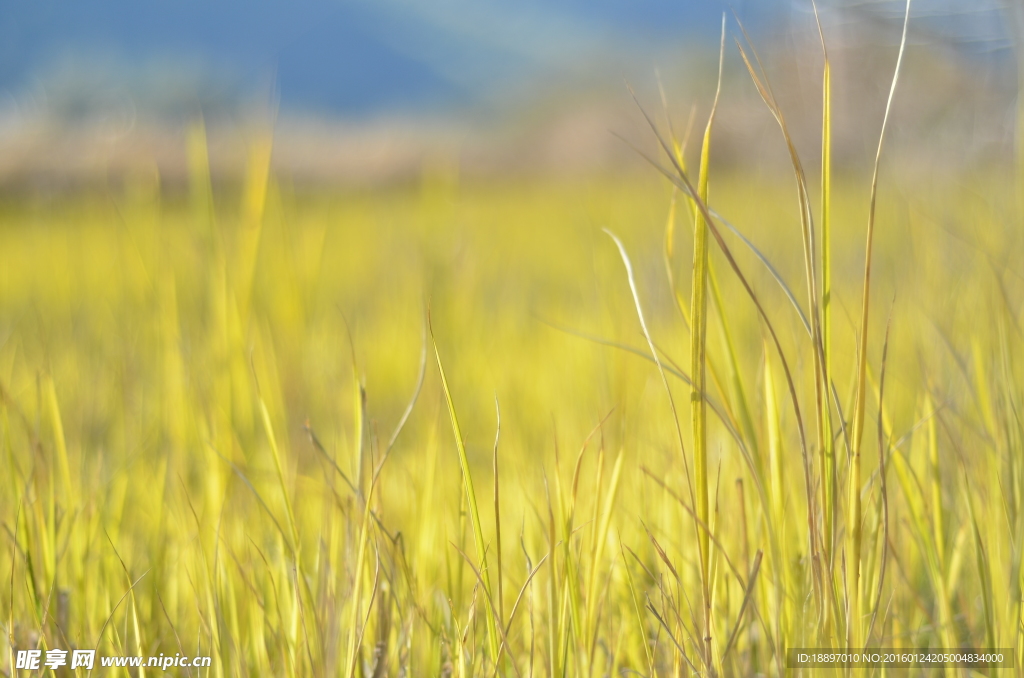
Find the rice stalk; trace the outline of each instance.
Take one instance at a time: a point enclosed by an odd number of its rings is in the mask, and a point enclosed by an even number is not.
[[[830,401],[832,378],[831,364],[832,356],[832,328],[831,305],[832,276],[831,253],[832,142],[831,85],[831,66],[816,3],[812,0],[823,56],[822,92],[821,205],[821,321],[821,352],[822,388],[818,394],[820,401],[821,423],[824,466],[822,470],[823,475],[825,510],[825,540],[827,551],[830,555],[831,585],[835,599],[835,554],[837,495],[837,469],[834,432],[832,423]]]
[[[690,312],[691,326],[690,372],[693,384],[690,397],[696,491],[696,517],[705,524],[710,523],[707,452],[706,359],[708,260],[708,227],[701,210],[694,208],[694,246]],[[704,531],[698,530],[698,538],[702,585],[702,649],[706,662],[712,662],[712,613],[709,535]],[[704,204],[708,202],[709,167],[711,135],[721,89],[724,60],[725,18],[723,14],[719,62],[718,84],[702,143],[698,181],[699,198]]]
[[[878,175],[886,129],[905,51],[910,14],[911,0],[907,0],[899,51],[887,102],[874,163],[870,194],[866,242],[858,352],[858,374],[852,430],[852,456],[850,464],[849,479],[847,531],[848,536],[847,555],[847,647],[860,648],[862,641],[861,616],[861,562],[862,540],[861,473],[861,445],[866,407],[867,353],[871,271]]]

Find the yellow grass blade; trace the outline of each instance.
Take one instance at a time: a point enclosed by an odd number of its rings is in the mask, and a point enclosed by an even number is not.
[[[431,339],[454,435],[464,484],[465,495],[467,499],[482,580],[484,584],[484,595],[490,597],[493,589],[487,564],[486,552],[487,548],[484,540],[478,504],[462,433],[459,425],[454,403],[434,336],[432,327],[430,329]],[[493,661],[497,661],[499,644],[498,631],[491,616],[485,615],[487,619],[488,639]]]
[[[706,381],[706,348],[708,285],[708,225],[701,210],[694,207],[694,247],[690,315],[691,323],[690,372],[693,383],[691,393],[691,412],[696,490],[696,510],[698,519],[706,525],[710,524],[707,450]],[[706,530],[698,530],[702,581],[703,654],[710,662],[712,654],[712,616],[710,551],[709,536]],[[709,169],[711,134],[720,94],[724,59],[725,19],[723,14],[719,62],[718,85],[703,139],[697,188],[700,200],[707,205],[708,199]]]

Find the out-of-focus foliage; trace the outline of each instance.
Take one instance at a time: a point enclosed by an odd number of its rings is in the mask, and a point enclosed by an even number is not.
[[[698,531],[710,528],[711,656],[706,663],[725,673],[782,675],[785,647],[845,644],[849,616],[815,588],[826,565],[809,548],[808,497],[819,496],[821,473],[813,444],[814,378],[810,340],[794,308],[759,260],[731,233],[724,236],[779,335],[812,448],[805,460],[784,369],[751,302],[714,242],[709,253],[719,302],[710,303],[707,335],[710,526],[694,524],[688,474],[694,473],[688,408],[681,406],[682,454],[664,389],[643,335],[618,252],[601,228],[617,233],[631,258],[639,300],[677,403],[686,403],[691,389],[680,378],[691,341],[675,295],[688,299],[692,210],[674,210],[669,286],[662,249],[672,192],[654,173],[574,180],[461,182],[453,165],[432,164],[417,186],[348,193],[299,190],[267,178],[268,143],[255,144],[242,191],[211,191],[202,130],[190,137],[191,188],[185,197],[161,190],[158,177],[142,175],[120,187],[45,201],[7,197],[0,211],[0,492],[1,623],[15,648],[97,648],[110,654],[213,654],[212,675],[606,675],[624,669],[668,675],[691,661],[702,670]],[[1022,249],[1011,184],[999,177],[977,177],[939,187],[918,185],[891,172],[882,185],[877,220],[863,460],[862,608],[852,614],[867,644],[889,646],[990,645],[1019,648],[1024,469],[1021,463]],[[848,469],[846,431],[853,408],[867,178],[838,176],[831,186],[832,371],[839,488]],[[744,232],[803,300],[801,235],[791,179],[740,171],[710,176],[710,204]],[[471,508],[427,326],[428,312],[464,441],[476,502]],[[415,393],[422,355],[427,356],[424,382],[384,464],[392,434]],[[480,514],[486,574],[474,541],[473,514]],[[882,346],[891,317],[880,411]],[[496,400],[502,417],[494,479]],[[843,586],[839,554],[829,580]],[[840,505],[836,534],[849,527]]]

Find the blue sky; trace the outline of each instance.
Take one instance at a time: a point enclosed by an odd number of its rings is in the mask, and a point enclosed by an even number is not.
[[[220,0],[38,0],[31,2],[0,0],[0,90],[11,95],[38,84],[100,89],[120,81],[147,82],[158,97],[161,81],[209,79],[213,88],[258,88],[275,81],[282,107],[346,115],[470,103],[492,90],[529,78],[569,72],[610,51],[637,54],[660,45],[717,38],[720,15],[728,6],[718,0],[435,0],[295,0],[288,2]],[[761,7],[759,17],[777,13],[782,0],[737,1],[731,5],[743,15],[755,16],[748,5]]]
[[[173,107],[174,100],[194,96],[207,107],[246,92],[270,91],[273,83],[282,108],[344,117],[436,110],[478,103],[500,91],[539,79],[558,82],[608,68],[608,55],[616,55],[621,62],[646,59],[669,46],[716,42],[721,12],[732,7],[753,30],[785,24],[789,15],[810,9],[790,0],[493,0],[293,0],[289,2],[222,0],[0,0],[0,95],[16,96],[35,87],[80,107],[87,98],[128,88],[134,98],[149,98],[155,107]],[[986,41],[1000,30],[991,10],[979,19],[978,1],[916,0],[917,11],[935,26],[948,27],[969,42],[978,30]],[[855,11],[890,12],[901,3],[855,2]],[[978,0],[990,10],[995,0]],[[602,73],[620,80],[620,73]]]

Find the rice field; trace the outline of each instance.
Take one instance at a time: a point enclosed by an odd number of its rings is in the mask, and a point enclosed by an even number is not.
[[[18,649],[93,648],[110,655],[210,655],[212,666],[179,675],[398,676],[840,675],[843,670],[786,669],[790,648],[1005,648],[1021,666],[1024,522],[1024,332],[1024,250],[1013,174],[997,169],[916,182],[882,151],[876,191],[870,169],[831,173],[827,114],[823,117],[824,156],[788,172],[715,168],[713,121],[700,121],[686,146],[663,128],[664,153],[648,129],[637,128],[643,150],[662,165],[602,176],[491,180],[460,177],[456,163],[431,163],[416,181],[380,189],[330,191],[293,185],[270,171],[272,138],[256,138],[241,185],[211,183],[202,124],[189,132],[190,181],[185,191],[166,186],[155,171],[98,189],[45,197],[7,196],[0,205],[0,612],[4,631],[0,671],[12,677]],[[949,664],[913,670],[929,675],[988,675]]]

